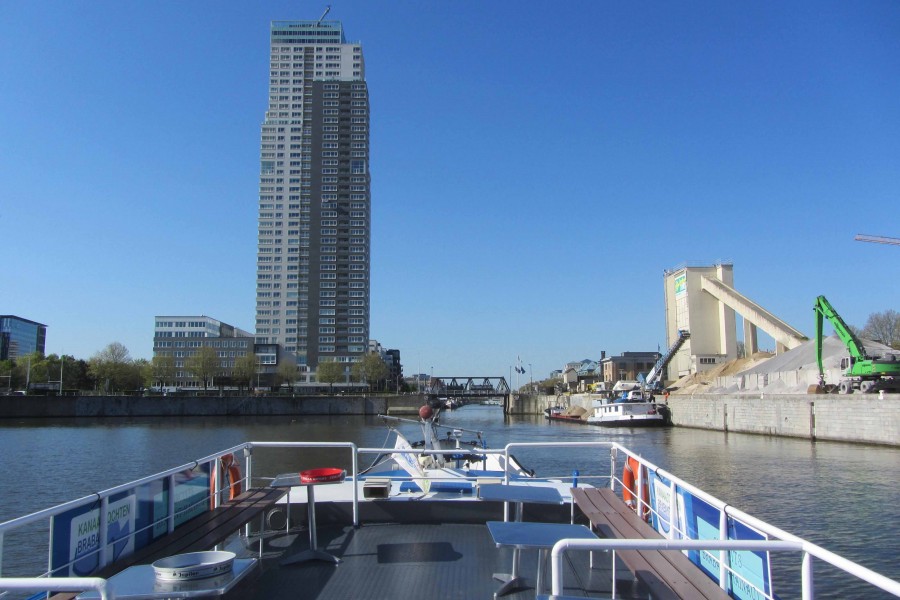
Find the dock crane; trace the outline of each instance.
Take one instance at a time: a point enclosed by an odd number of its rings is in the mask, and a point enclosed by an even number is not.
[[[819,373],[819,390],[825,390],[824,371],[822,359],[823,323],[825,319],[829,321],[838,337],[846,346],[849,356],[841,359],[842,378],[838,384],[838,393],[849,394],[858,389],[862,393],[873,393],[882,390],[900,392],[900,361],[895,353],[882,356],[872,356],[868,354],[865,347],[824,296],[819,295],[814,306],[816,317],[816,356]]]
[[[685,342],[691,336],[688,330],[678,330],[678,337],[672,345],[663,356],[661,356],[641,383],[641,394],[646,397],[647,392],[651,393],[660,391],[662,381],[661,377],[664,370],[675,355]]]

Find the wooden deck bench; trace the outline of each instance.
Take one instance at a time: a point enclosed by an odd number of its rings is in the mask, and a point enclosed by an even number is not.
[[[681,551],[655,551],[617,550],[616,554],[643,584],[648,587],[654,599],[666,599],[687,598],[727,600],[731,597],[694,564]],[[572,495],[581,512],[589,519],[592,527],[601,537],[621,539],[662,539],[661,535],[635,513],[610,488],[572,488]]]
[[[180,525],[171,533],[165,535],[146,546],[98,571],[94,576],[107,578],[133,565],[147,564],[159,559],[187,552],[207,550],[221,543],[243,526],[262,514],[288,492],[286,488],[252,488],[213,510],[205,512]],[[79,593],[61,593],[52,596],[50,600],[71,600]]]

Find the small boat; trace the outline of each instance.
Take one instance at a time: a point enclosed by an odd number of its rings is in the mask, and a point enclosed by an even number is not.
[[[564,407],[557,406],[545,409],[545,415],[548,420],[555,421],[562,421],[580,423],[584,423],[588,411],[582,407],[578,406]]]
[[[646,396],[639,390],[633,390],[624,393],[612,401],[606,401],[599,403],[594,407],[594,411],[586,420],[587,424],[610,427],[654,427],[671,425],[671,414],[667,406],[656,402],[652,396]]]
[[[394,452],[380,454],[369,467],[361,471],[361,475],[367,477],[386,477],[392,479],[409,479],[410,475],[422,491],[428,491],[428,480],[439,479],[464,479],[471,476],[494,477],[530,477],[534,472],[521,465],[512,454],[508,460],[502,455],[487,453],[482,431],[442,425],[439,421],[441,411],[426,404],[419,411],[419,420],[383,415],[379,415],[395,438]],[[404,425],[421,431],[422,439],[411,443],[399,429]],[[411,453],[413,449],[426,451],[424,453]]]

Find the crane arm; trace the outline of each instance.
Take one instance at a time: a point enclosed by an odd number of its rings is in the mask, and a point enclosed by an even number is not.
[[[868,359],[864,346],[824,296],[818,296],[815,303],[814,308],[816,315],[816,351],[817,363],[821,377],[824,371],[822,361],[823,319],[827,319],[840,339],[846,346],[851,356],[858,361]]]
[[[673,344],[667,351],[655,364],[645,379],[642,384],[642,390],[651,389],[655,388],[661,376],[663,371],[686,340],[690,337],[690,333],[686,330],[679,330],[679,336]]]

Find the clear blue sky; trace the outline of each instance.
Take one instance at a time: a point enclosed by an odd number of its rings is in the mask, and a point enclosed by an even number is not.
[[[900,308],[900,248],[852,241],[857,232],[900,237],[900,4],[892,0],[857,2],[576,2],[456,2],[366,1],[334,3],[329,18],[342,20],[349,39],[363,42],[372,109],[373,209],[371,335],[388,347],[400,349],[406,373],[507,375],[518,355],[538,379],[571,360],[665,346],[663,269],[732,259],[738,289],[802,331],[812,333],[814,298],[824,293],[850,324],[862,326],[870,313]],[[4,249],[0,310],[48,324],[47,351],[88,358],[113,340],[123,342],[135,357],[151,357],[154,314],[206,314],[247,329],[254,328],[255,258],[260,124],[266,109],[270,20],[319,18],[323,2],[44,1],[0,2],[0,225]]]

